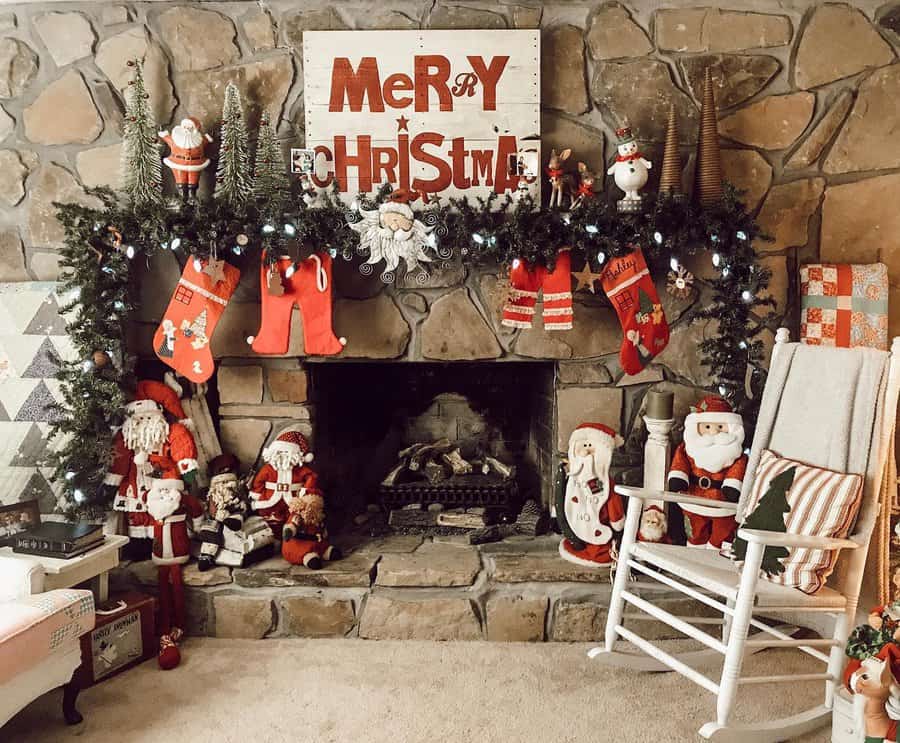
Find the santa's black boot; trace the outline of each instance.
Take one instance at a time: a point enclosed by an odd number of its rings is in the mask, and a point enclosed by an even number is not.
[[[314,552],[310,552],[303,558],[303,564],[309,569],[314,570],[318,570],[322,568],[323,564],[321,557]]]

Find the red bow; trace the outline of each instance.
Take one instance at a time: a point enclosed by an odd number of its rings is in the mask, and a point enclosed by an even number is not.
[[[586,183],[580,183],[577,190],[577,195],[582,197],[589,198],[595,196],[595,192],[593,191],[592,186]]]
[[[546,174],[551,178],[557,178],[563,175],[563,170],[559,168],[554,168],[546,167]]]
[[[625,162],[634,160],[641,159],[643,156],[641,152],[637,152],[631,155],[616,155],[616,162]]]

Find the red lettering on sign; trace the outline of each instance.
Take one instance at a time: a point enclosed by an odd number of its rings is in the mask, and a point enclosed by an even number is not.
[[[424,112],[429,110],[429,88],[434,88],[438,98],[440,111],[453,111],[452,96],[447,83],[450,75],[450,61],[442,55],[416,55],[414,69],[415,89],[415,111]]]
[[[350,111],[357,112],[362,110],[364,98],[368,99],[369,110],[373,112],[381,112],[385,110],[380,88],[377,61],[375,57],[363,57],[355,72],[348,58],[340,57],[333,60],[329,106],[330,113],[344,110],[345,97]]]
[[[399,92],[411,92],[414,88],[412,79],[407,74],[397,73],[387,77],[383,86],[383,97],[385,102],[390,106],[394,108],[404,108],[409,106],[413,102],[413,98],[408,96],[398,97],[395,94]]]
[[[357,155],[348,155],[346,136],[341,135],[334,138],[335,175],[344,190],[348,182],[347,169],[352,166],[358,169],[358,176],[359,190],[365,192],[372,191],[372,167],[371,136],[363,135],[357,137]]]
[[[393,183],[397,182],[395,169],[398,162],[398,154],[396,149],[388,147],[376,147],[372,149],[373,159],[373,182],[380,183],[386,182]],[[379,174],[384,173],[384,178]]]
[[[493,186],[493,168],[492,161],[494,152],[491,150],[472,150],[471,154],[473,166],[472,186],[481,186],[481,180],[483,177],[485,186]]]
[[[429,180],[418,178],[413,179],[411,186],[414,190],[429,193],[439,192],[449,187],[452,177],[450,166],[439,154],[432,154],[423,149],[425,145],[432,144],[440,147],[444,140],[442,135],[430,132],[425,132],[414,137],[411,144],[411,154],[414,159],[432,166],[439,172],[435,178]]]
[[[488,111],[496,110],[496,92],[497,84],[504,70],[509,59],[509,55],[493,57],[489,66],[485,67],[483,57],[471,55],[466,58],[481,81],[483,90],[483,110]]]
[[[326,170],[326,175],[324,179],[320,179],[317,175],[317,166],[311,174],[311,179],[314,185],[320,188],[328,187],[332,183],[334,176],[334,171],[330,169]],[[320,155],[324,155],[324,161],[327,163],[333,162],[333,158],[332,151],[327,147],[323,145],[317,145],[314,149],[316,164]]]
[[[454,187],[461,189],[467,189],[471,186],[471,181],[466,175],[466,165],[465,160],[469,152],[465,148],[465,139],[460,137],[452,139],[452,145],[449,153],[452,161],[453,183]]]

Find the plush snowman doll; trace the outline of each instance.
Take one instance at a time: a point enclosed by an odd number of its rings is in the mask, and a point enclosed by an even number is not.
[[[652,164],[642,156],[630,128],[626,127],[615,130],[618,140],[617,145],[618,153],[612,166],[608,169],[607,174],[612,175],[618,188],[625,192],[625,197],[619,203],[621,209],[626,211],[635,209],[640,206],[641,198],[638,191],[646,185]]]

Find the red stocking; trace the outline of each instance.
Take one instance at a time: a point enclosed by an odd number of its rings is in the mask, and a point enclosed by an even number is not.
[[[193,382],[198,383],[206,381],[215,370],[210,348],[210,340],[218,322],[238,284],[240,271],[224,261],[200,261],[192,258],[188,260],[162,321],[153,338],[154,350],[162,361]],[[201,267],[199,272],[194,262]]]
[[[313,254],[297,266],[291,276],[286,275],[289,268],[294,265],[290,258],[280,258],[274,265],[275,271],[271,273],[264,260],[260,270],[262,315],[261,327],[252,342],[253,351],[262,354],[287,354],[289,343],[292,311],[295,304],[299,306],[303,320],[304,343],[306,355],[334,355],[341,351],[347,340],[335,337],[332,326],[332,259],[327,252]],[[273,281],[281,284],[273,289]]]
[[[665,348],[669,339],[669,328],[655,287],[640,248],[636,247],[631,253],[621,257],[611,259],[603,271],[601,278],[602,285],[618,316],[623,332],[623,340],[620,352],[620,364],[627,375],[634,375],[641,371],[649,361]]]

